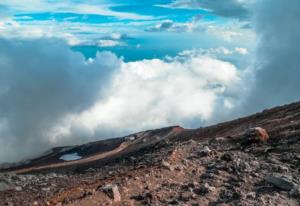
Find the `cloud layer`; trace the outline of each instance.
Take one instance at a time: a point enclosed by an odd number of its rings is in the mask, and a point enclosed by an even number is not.
[[[109,53],[99,53],[94,60],[85,61],[81,54],[73,52],[61,41],[47,39],[43,40],[25,41],[0,40],[0,146],[0,161],[9,161],[18,160],[56,145],[80,143],[96,139],[106,138],[152,128],[178,124],[189,127],[198,127],[202,123],[209,121],[215,110],[226,111],[232,107],[240,87],[241,73],[235,66],[230,63],[196,52],[181,54],[173,58],[145,60],[126,63]]]
[[[8,161],[31,154],[34,150],[35,152],[42,151],[49,146],[49,140],[46,135],[49,129],[59,120],[69,113],[74,113],[82,111],[90,107],[99,97],[103,85],[109,83],[110,75],[120,66],[120,62],[112,53],[103,53],[99,54],[93,63],[86,63],[81,54],[72,52],[64,42],[58,40],[44,39],[45,40],[25,41],[15,41],[0,40],[0,129],[0,159]]]
[[[300,28],[299,24],[300,20],[300,3],[298,0],[282,1],[278,0],[274,1],[269,0],[259,1],[257,5],[256,22],[256,29],[258,40],[258,45],[256,57],[255,72],[256,81],[253,85],[252,91],[242,107],[249,109],[243,112],[250,113],[258,110],[296,101],[300,101],[300,50],[299,52],[300,44],[299,38],[300,34]],[[282,11],[286,11],[283,15]]]
[[[166,60],[153,59],[126,63],[122,63],[121,69],[114,77],[111,85],[103,94],[104,98],[96,103],[94,106],[84,112],[66,117],[62,127],[57,129],[64,132],[57,134],[56,140],[64,136],[73,136],[74,127],[76,127],[75,131],[81,130],[86,132],[86,136],[93,136],[97,137],[106,136],[114,136],[147,129],[179,124],[188,127],[199,127],[201,123],[209,121],[216,109],[225,111],[231,108],[235,100],[241,79],[241,75],[235,66],[229,63],[206,56],[200,55],[186,56],[182,55]]]

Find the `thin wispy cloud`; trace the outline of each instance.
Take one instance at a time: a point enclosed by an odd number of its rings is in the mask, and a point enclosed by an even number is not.
[[[52,12],[59,13],[66,13],[85,14],[89,14],[115,17],[120,19],[143,20],[149,20],[154,18],[151,16],[147,16],[139,15],[135,13],[125,12],[117,12],[110,9],[112,5],[100,3],[96,4],[89,4],[85,2],[77,3],[70,1],[54,1],[50,2],[46,0],[30,0],[25,2],[23,1],[14,0],[10,1],[4,0],[0,4],[10,8],[11,12],[28,13]]]
[[[168,8],[179,9],[190,9],[194,10],[201,9],[214,13],[214,14],[226,17],[242,19],[246,19],[250,18],[251,8],[254,2],[253,0],[243,1],[245,0],[213,0],[215,1],[207,0],[176,0],[169,4],[162,4],[157,6],[159,6]]]

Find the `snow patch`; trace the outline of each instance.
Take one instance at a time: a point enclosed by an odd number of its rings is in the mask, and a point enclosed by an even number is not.
[[[62,160],[67,161],[71,161],[78,160],[82,158],[79,154],[78,156],[78,153],[74,153],[70,154],[66,154],[60,157],[59,159]]]

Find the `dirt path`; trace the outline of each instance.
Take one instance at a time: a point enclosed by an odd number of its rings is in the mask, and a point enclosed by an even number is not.
[[[26,168],[24,169],[16,170],[15,173],[18,174],[26,173],[36,171],[48,169],[50,169],[62,167],[75,165],[87,163],[102,159],[116,154],[122,151],[126,148],[127,148],[129,144],[126,142],[124,143],[123,143],[118,147],[113,150],[103,153],[98,154],[85,158],[84,158],[77,160],[66,162],[57,163],[43,166]]]

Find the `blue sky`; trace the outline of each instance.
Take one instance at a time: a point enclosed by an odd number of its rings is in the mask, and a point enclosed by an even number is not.
[[[0,10],[3,14],[0,23],[1,35],[7,38],[26,39],[31,38],[52,37],[64,39],[76,51],[80,51],[87,57],[95,57],[97,51],[109,50],[125,58],[125,62],[143,59],[162,58],[168,55],[173,56],[182,51],[199,48],[204,49],[220,47],[231,49],[243,47],[251,51],[255,35],[249,27],[250,18],[246,17],[251,10],[251,3],[245,1],[231,0],[225,4],[218,0],[214,2],[206,0],[153,0],[149,1],[115,0],[111,1],[101,0],[86,1],[76,0],[61,1],[51,0],[31,0],[27,1],[15,0],[5,0],[0,3]]]

